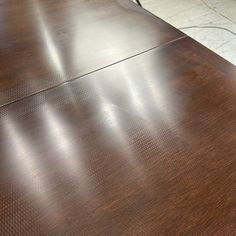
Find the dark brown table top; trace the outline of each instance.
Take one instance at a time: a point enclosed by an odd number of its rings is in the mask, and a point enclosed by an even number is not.
[[[11,78],[1,77],[1,91],[7,83],[12,92],[2,99],[11,103],[0,108],[0,235],[135,235],[236,235],[236,70],[234,66],[188,37],[184,36],[161,21],[126,1],[109,1],[106,11],[106,1],[102,1],[101,6],[95,1],[64,1],[64,7],[61,1],[39,1],[45,11],[49,11],[48,17],[54,19],[53,13],[58,14],[69,7],[76,8],[76,2],[84,7],[84,11],[104,12],[104,23],[114,17],[124,22],[122,28],[127,24],[138,24],[131,31],[131,38],[140,33],[141,46],[136,42],[124,46],[125,50],[118,44],[122,53],[111,52],[101,53],[100,47],[93,50],[95,59],[75,53],[77,59],[85,60],[84,67],[73,63],[68,57],[74,53],[65,51],[61,55],[64,69],[79,76],[90,71],[96,71],[76,79],[65,76],[62,81],[57,82],[57,69],[50,66],[50,53],[43,55],[39,54],[41,63],[48,63],[48,68],[41,69],[46,83],[41,83],[34,62],[29,68],[33,68],[32,74],[28,74],[19,78],[16,70],[12,67]],[[9,5],[11,1],[3,1],[4,11],[8,15],[22,7]],[[24,77],[29,83],[33,81],[47,90],[40,92],[41,87],[35,86],[33,90],[25,89]],[[87,21],[91,31],[96,23],[95,17],[92,25],[91,14],[83,23],[85,27]],[[129,37],[118,35],[118,42],[129,41]],[[29,14],[34,0],[31,4],[22,1]],[[78,15],[66,12],[75,24]],[[68,38],[65,44],[73,49],[73,44]],[[149,29],[153,34],[142,34]],[[24,35],[19,35],[19,41],[24,40]],[[17,56],[12,53],[11,57],[15,60]],[[118,59],[123,61],[113,65]],[[17,80],[17,87],[12,86]],[[99,66],[107,66],[98,70]]]
[[[147,12],[132,2],[127,0],[94,0],[90,1],[80,0],[52,0],[48,1],[42,0],[21,0],[19,4],[14,1],[4,0],[0,4],[0,82],[0,106],[18,99],[49,88],[119,61],[179,38],[185,35],[173,27]]]

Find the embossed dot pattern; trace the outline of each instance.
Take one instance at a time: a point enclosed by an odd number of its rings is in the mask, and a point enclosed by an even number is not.
[[[236,70],[233,66],[189,38],[183,39],[83,77],[63,85],[11,104],[0,109],[0,235],[164,235],[235,235],[236,177],[236,118]]]
[[[1,19],[0,26],[1,30],[0,41],[0,106],[7,104],[39,92],[59,85],[65,82],[133,56],[142,52],[169,42],[185,35],[160,19],[141,8],[131,1],[123,0],[95,0],[91,1],[79,0],[52,0],[48,1],[42,0],[20,0],[21,4],[16,4],[14,1],[2,0],[0,10]]]

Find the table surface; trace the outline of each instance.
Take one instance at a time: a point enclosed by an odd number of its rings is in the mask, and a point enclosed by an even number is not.
[[[21,0],[21,4],[16,4],[15,1],[3,0],[0,4],[0,94],[0,106],[6,104],[10,103],[19,99],[58,85],[66,81],[78,78],[83,75],[107,66],[150,49],[177,39],[185,35],[158,18],[145,11],[134,3],[126,0],[94,0],[90,1],[80,0],[52,0],[48,1],[42,0]]]
[[[0,2],[0,46],[0,106],[0,235],[172,235],[236,235],[236,70],[234,66],[164,22],[131,2],[123,0],[84,1],[80,0],[23,1],[19,6],[12,0],[5,0]]]

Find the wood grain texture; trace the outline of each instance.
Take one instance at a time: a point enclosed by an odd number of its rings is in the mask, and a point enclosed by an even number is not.
[[[0,168],[0,235],[6,235],[115,235],[236,235],[236,107],[236,68],[189,38],[185,38],[168,45],[136,57],[74,81],[7,106],[0,110],[0,147],[1,151]]]
[[[48,1],[42,0],[21,0],[20,4],[15,0],[1,0],[0,6],[0,106],[45,89],[50,88],[63,82],[74,78],[147,50],[183,36],[183,34],[171,26],[154,16],[144,10],[131,1],[123,0],[95,0],[91,1],[79,0],[52,0]]]

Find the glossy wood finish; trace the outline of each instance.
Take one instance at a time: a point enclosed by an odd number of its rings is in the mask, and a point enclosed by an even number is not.
[[[0,133],[1,137],[0,182],[1,193],[0,202],[0,235],[7,235],[171,235],[236,235],[236,227],[236,68],[189,38],[185,38],[170,44],[58,87],[7,106],[0,110]]]
[[[49,0],[21,0],[20,4],[14,0],[1,0],[0,6],[0,105],[8,103],[37,92],[54,86],[87,73],[147,50],[183,36],[183,34],[158,18],[150,14],[132,2],[127,0]]]

